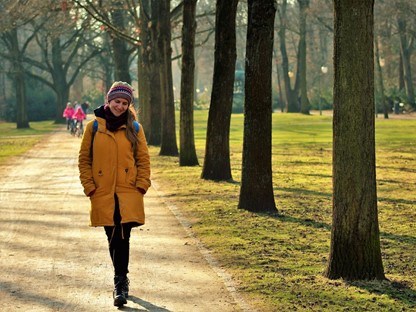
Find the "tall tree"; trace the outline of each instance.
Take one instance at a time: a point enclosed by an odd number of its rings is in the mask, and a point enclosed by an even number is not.
[[[100,48],[94,45],[95,36],[91,32],[87,32],[90,20],[86,19],[79,25],[75,21],[71,20],[68,12],[63,11],[61,12],[50,12],[50,14],[44,16],[37,21],[42,29],[36,34],[38,47],[41,51],[41,57],[25,57],[25,62],[31,65],[31,69],[37,69],[28,72],[27,74],[48,86],[55,92],[57,97],[56,106],[55,123],[63,123],[62,113],[68,100],[70,88],[79,74],[84,65],[101,52]]]
[[[415,110],[416,108],[415,93],[413,85],[413,82],[411,66],[412,66],[411,57],[414,50],[414,36],[409,39],[408,32],[408,24],[407,20],[403,17],[401,13],[397,19],[398,28],[399,32],[400,40],[400,48],[403,65],[404,80],[406,89],[407,101]]]
[[[115,33],[109,32],[111,39],[113,60],[115,65],[114,72],[114,79],[117,81],[122,81],[126,82],[131,83],[131,79],[129,67],[129,58],[134,50],[128,47],[128,41],[121,38]],[[124,32],[126,27],[125,23],[127,16],[125,10],[117,8],[110,12],[112,23],[118,30]]]
[[[271,84],[274,22],[276,9],[276,4],[274,0],[248,0],[248,19],[246,57],[245,67],[246,71],[245,88],[245,105],[242,174],[239,202],[238,207],[247,210],[261,212],[276,211],[273,191],[271,157],[272,129],[272,93]]]
[[[296,82],[294,87],[292,89],[291,82],[291,77],[293,77],[294,73],[289,66],[289,60],[286,42],[286,31],[288,27],[288,21],[287,12],[288,2],[287,0],[283,0],[278,9],[278,14],[280,22],[278,33],[280,46],[280,51],[282,59],[283,79],[284,88],[286,97],[286,108],[287,112],[299,112],[299,107],[297,98],[299,85],[297,82],[299,81],[296,76]],[[297,77],[299,72],[297,71]]]
[[[148,144],[157,146],[161,144],[162,107],[160,69],[160,55],[158,43],[160,22],[159,24],[160,5],[160,1],[140,0],[119,0],[116,5],[123,8],[123,17],[127,20],[117,24],[117,19],[111,19],[108,13],[112,11],[115,1],[105,1],[79,0],[73,0],[76,4],[87,12],[92,17],[103,25],[117,40],[124,41],[123,45],[130,44],[138,47],[138,62],[137,67],[138,71],[137,75],[139,80],[138,84],[140,119],[146,130],[146,136]],[[130,55],[134,50],[123,48],[118,55],[123,58],[124,64],[122,74],[125,78],[115,78],[120,79],[128,80],[131,75],[124,72],[129,69],[126,54]],[[121,77],[117,72],[114,76]]]
[[[151,8],[149,33],[149,43],[146,45],[150,48],[145,52],[148,56],[148,63],[144,64],[148,72],[150,85],[151,87],[149,91],[150,95],[149,103],[150,109],[149,111],[150,115],[150,128],[149,128],[147,137],[149,145],[160,146],[162,139],[162,134],[161,130],[162,126],[162,88],[159,70],[161,54],[158,45],[160,11],[159,7],[160,5],[160,1],[151,1]]]
[[[49,10],[50,3],[47,1],[41,2],[33,1],[29,4],[22,1],[2,1],[0,4],[0,38],[7,53],[1,53],[1,56],[9,61],[11,65],[11,70],[9,75],[12,79],[15,91],[16,101],[16,124],[17,128],[30,128],[27,110],[26,77],[24,62],[24,58],[28,48],[35,36],[36,30],[31,34],[27,36],[21,41],[20,33],[22,29],[22,26],[26,25],[38,15],[43,13],[47,7]]]
[[[333,128],[333,214],[329,263],[325,275],[331,279],[343,278],[348,280],[371,279],[384,279],[383,267],[381,257],[377,205],[375,158],[375,129],[374,96],[373,13],[374,0],[334,0],[334,105]]]
[[[171,42],[170,6],[170,0],[160,0],[159,9],[159,15],[158,34],[159,38],[158,42],[158,46],[160,53],[160,62],[159,73],[160,73],[162,116],[161,139],[160,155],[169,156],[176,156],[179,154],[176,140],[175,119],[175,112],[173,90],[172,65],[171,59],[172,55]]]
[[[195,19],[196,11],[196,6],[197,0],[184,0],[183,15],[182,40],[182,67],[180,101],[180,149],[179,166],[192,166],[199,165],[196,153],[194,138],[193,111],[194,89],[194,77],[195,61],[194,54],[196,23]]]
[[[301,113],[306,114],[310,114],[310,107],[308,98],[307,93],[307,58],[306,27],[307,14],[307,10],[309,6],[309,0],[298,0],[300,16],[300,27],[299,52],[299,68],[300,76],[299,74],[300,84],[300,95]]]
[[[139,29],[140,43],[138,46],[138,60],[137,64],[138,72],[138,89],[139,93],[138,98],[138,104],[140,111],[139,117],[141,122],[146,130],[146,135],[148,140],[150,132],[151,117],[150,96],[149,62],[150,58],[149,50],[151,45],[150,32],[148,25],[150,21],[150,0],[142,0],[141,3],[139,21],[138,19]]]
[[[205,154],[204,163],[201,178],[211,180],[232,180],[230,161],[229,136],[233,97],[233,88],[235,71],[236,51],[236,16],[238,0],[217,0],[216,6],[215,35],[215,54],[212,89],[207,128]]]
[[[377,36],[375,34],[374,38],[375,42],[374,41],[375,49],[375,60],[376,72],[377,74],[375,79],[376,79],[378,87],[378,91],[381,107],[383,111],[384,118],[387,119],[389,118],[389,109],[386,97],[385,96],[385,91],[383,78],[383,74],[379,46],[379,41]],[[377,115],[377,111],[376,112],[376,117]],[[377,106],[376,109],[377,110]]]
[[[29,122],[27,110],[27,100],[25,79],[25,75],[23,63],[23,58],[24,52],[19,48],[18,33],[17,28],[14,28],[2,37],[9,42],[9,49],[12,59],[12,76],[14,80],[15,91],[16,99],[16,125],[18,129],[23,128],[29,128]]]

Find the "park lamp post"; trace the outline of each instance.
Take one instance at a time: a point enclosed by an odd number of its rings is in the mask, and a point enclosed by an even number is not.
[[[319,75],[319,93],[318,106],[320,114],[322,117],[321,100],[321,75]],[[320,69],[322,74],[325,75],[328,71],[328,67],[323,65]]]

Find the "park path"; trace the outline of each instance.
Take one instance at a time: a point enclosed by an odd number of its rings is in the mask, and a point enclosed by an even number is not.
[[[89,201],[84,195],[78,178],[77,157],[80,139],[72,137],[64,130],[59,130],[48,136],[26,154],[0,167],[0,264],[1,268],[0,283],[0,311],[108,311],[117,310],[112,304],[112,267],[108,253],[106,237],[102,228],[92,228],[88,226]],[[192,235],[177,211],[164,200],[163,194],[151,187],[145,198],[147,224],[143,227],[134,229],[131,237],[130,286],[130,298],[122,311],[170,311],[174,312],[221,311],[251,311],[227,281],[227,275],[215,266],[215,262],[209,254]]]

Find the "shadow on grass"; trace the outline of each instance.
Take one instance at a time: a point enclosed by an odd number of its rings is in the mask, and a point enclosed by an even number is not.
[[[325,229],[329,231],[331,230],[331,225],[323,222],[318,222],[308,218],[303,219],[295,217],[288,215],[284,215],[277,213],[267,213],[268,216],[280,221],[285,222],[289,222],[319,229]],[[387,239],[396,241],[404,243],[411,245],[416,245],[416,237],[407,235],[398,235],[384,232],[380,232],[380,239]]]
[[[363,289],[375,295],[385,295],[395,300],[398,300],[402,302],[402,304],[407,305],[409,309],[413,310],[416,306],[416,291],[411,288],[412,284],[409,282],[403,281],[399,282],[395,281],[385,280],[383,281],[348,281],[347,284]],[[376,298],[372,299],[376,301]]]
[[[365,290],[376,295],[385,295],[395,300],[399,300],[410,309],[416,309],[416,291],[412,288],[413,286],[411,282],[403,281],[385,280],[383,281],[348,281],[347,284],[352,285]],[[268,214],[271,218],[277,219],[283,222],[289,222],[319,229],[331,230],[331,225],[321,222],[317,222],[310,219],[303,219],[285,215],[279,215],[277,212],[272,214]],[[416,238],[408,235],[397,235],[389,233],[382,233],[380,235],[381,239],[389,239],[405,243],[411,246],[416,245]],[[375,296],[373,300],[377,300]]]
[[[274,214],[270,214],[270,216],[281,221],[285,222],[289,222],[298,224],[319,229],[325,229],[329,231],[331,230],[331,225],[327,224],[323,222],[318,222],[311,219],[306,218],[306,219],[297,218],[292,216],[287,215],[283,215],[276,213]]]
[[[277,191],[292,193],[293,193],[300,196],[307,195],[320,196],[328,198],[331,198],[333,193],[315,191],[307,190],[303,188],[295,188],[275,187],[274,190]]]
[[[378,197],[378,201],[382,201],[390,203],[395,203],[395,204],[399,203],[401,204],[416,205],[416,201],[412,200],[399,199],[389,198]]]
[[[385,280],[383,281],[348,281],[347,284],[358,287],[376,295],[386,295],[393,299],[400,301],[411,309],[416,308],[416,291],[412,288],[413,286],[411,282],[403,281]],[[286,215],[281,215],[277,213],[270,213],[269,216],[275,219],[277,219],[283,222],[289,222],[319,229],[323,228],[329,231],[331,230],[331,225],[321,222],[317,222],[310,219],[304,219]],[[412,246],[416,245],[416,237],[405,235],[398,235],[390,233],[386,233],[380,232],[380,239],[388,239],[408,244]]]

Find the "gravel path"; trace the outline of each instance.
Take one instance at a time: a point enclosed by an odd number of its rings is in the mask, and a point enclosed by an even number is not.
[[[108,253],[106,237],[103,228],[89,228],[89,202],[82,192],[78,176],[77,157],[80,139],[72,137],[63,129],[49,136],[24,156],[16,158],[14,162],[0,167],[0,201],[1,221],[0,262],[1,267],[0,288],[0,311],[108,311],[117,310],[112,304],[112,267]],[[130,298],[122,311],[222,311],[253,311],[237,294],[228,275],[216,266],[215,261],[194,237],[177,209],[164,201],[163,194],[152,186],[145,198],[147,225],[133,230],[131,240],[130,283]]]

